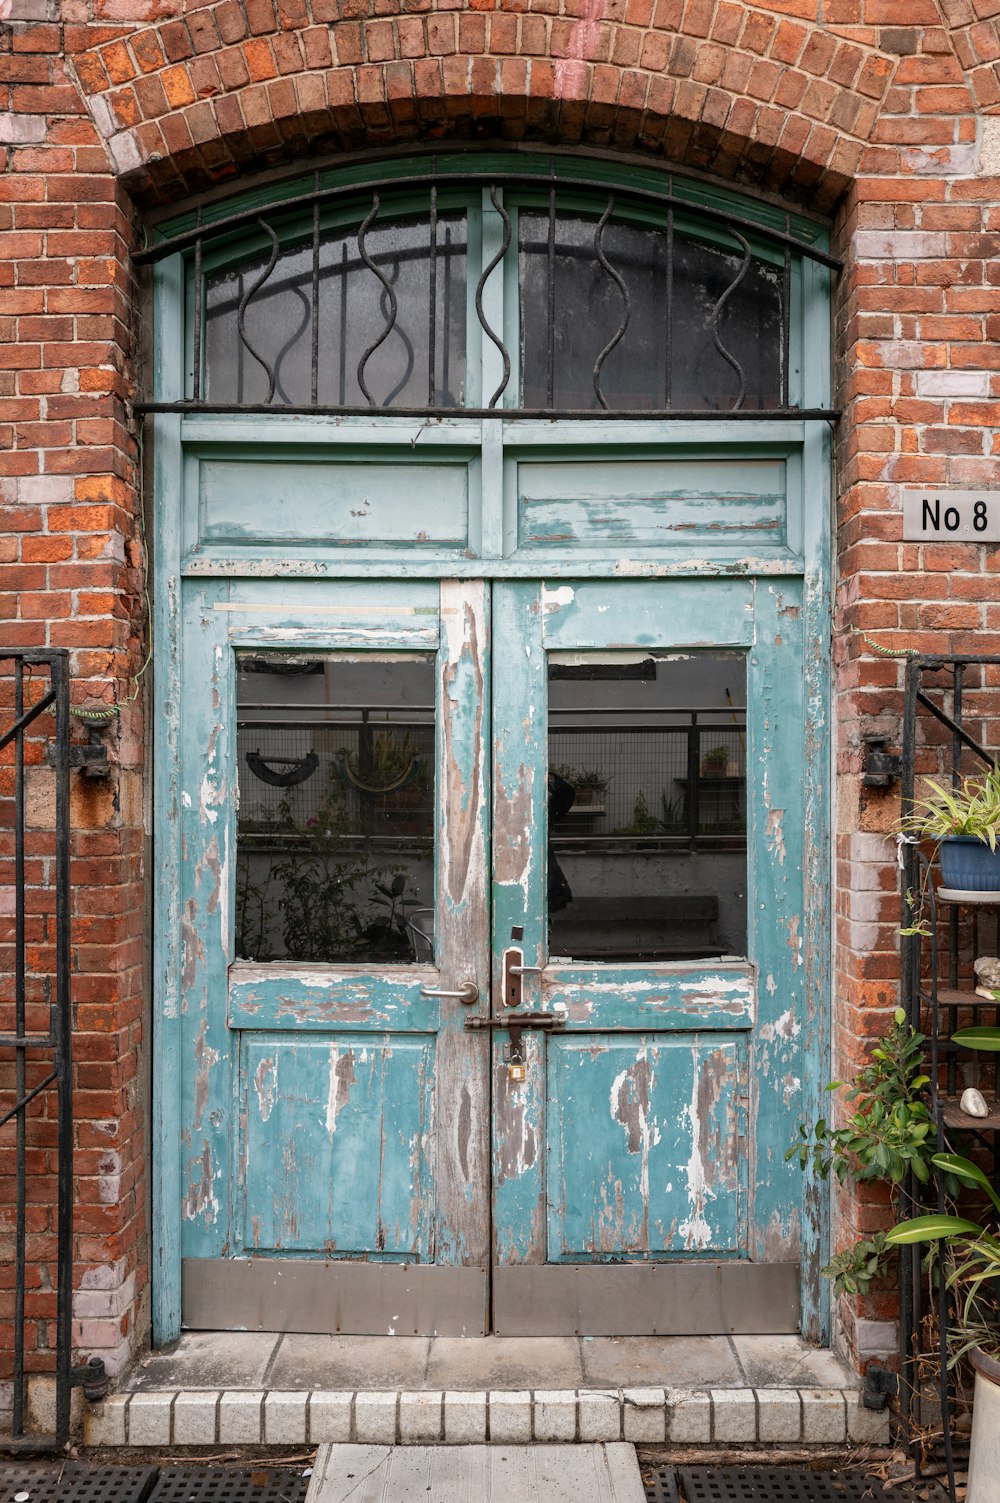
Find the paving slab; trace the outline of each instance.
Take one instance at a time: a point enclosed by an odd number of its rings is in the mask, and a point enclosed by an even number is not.
[[[188,1332],[176,1343],[146,1357],[132,1370],[122,1386],[132,1390],[258,1388],[262,1386],[280,1337],[273,1333],[213,1331],[209,1332]]]
[[[583,1372],[588,1387],[708,1387],[739,1386],[745,1381],[727,1336],[711,1337],[634,1337],[586,1338],[581,1341]]]
[[[482,1446],[331,1446],[320,1448],[306,1503],[413,1503],[433,1498],[434,1503],[646,1503],[634,1446],[624,1443],[588,1445]]]
[[[287,1334],[282,1337],[269,1374],[269,1387],[287,1390],[299,1388],[330,1390],[357,1389],[371,1390],[446,1386],[433,1383],[425,1384],[428,1362],[429,1337],[349,1336]]]
[[[585,1382],[579,1339],[572,1337],[489,1337],[479,1338],[439,1337],[432,1339],[427,1367],[427,1386],[432,1388],[463,1389],[575,1389]]]
[[[832,1350],[812,1347],[795,1335],[772,1335],[774,1336],[733,1337],[732,1342],[744,1372],[747,1384],[752,1387],[837,1388],[856,1385],[858,1379]]]

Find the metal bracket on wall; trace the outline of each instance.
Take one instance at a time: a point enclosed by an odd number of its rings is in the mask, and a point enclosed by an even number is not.
[[[90,1402],[99,1402],[108,1395],[109,1381],[102,1358],[92,1356],[84,1366],[71,1368],[70,1375],[71,1386],[83,1388],[84,1397]]]
[[[68,749],[70,767],[80,770],[85,777],[92,779],[102,779],[110,776],[110,768],[108,747],[100,738],[98,729],[90,729],[87,743],[71,743]],[[54,743],[50,742],[47,749],[50,765],[56,767],[57,748]]]
[[[902,759],[900,754],[887,752],[886,747],[888,737],[877,734],[866,734],[863,738],[866,750],[862,783],[868,787],[886,788],[902,776]]]

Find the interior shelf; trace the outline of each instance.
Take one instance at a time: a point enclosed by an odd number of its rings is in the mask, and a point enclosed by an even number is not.
[[[1000,1009],[1000,1000],[985,998],[972,991],[939,986],[937,994],[937,1006],[955,1009],[963,1008]],[[931,1006],[932,1000],[930,988],[925,984],[920,989],[920,1000]]]

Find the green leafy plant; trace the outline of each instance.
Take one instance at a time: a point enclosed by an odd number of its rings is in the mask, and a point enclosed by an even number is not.
[[[408,877],[403,871],[396,871],[390,881],[376,880],[371,881],[371,902],[372,914],[362,931],[363,944],[371,950],[373,959],[404,959],[410,956],[411,946],[406,914],[410,909],[420,906],[420,900],[406,896]]]
[[[236,890],[236,954],[261,961],[279,958],[301,963],[408,959],[412,953],[405,915],[419,901],[406,893],[408,876],[400,867],[370,866],[366,845],[353,838],[346,803],[347,790],[335,766],[315,813],[300,828],[288,803],[282,799],[264,832],[280,836],[280,843],[267,849],[244,848],[239,854]]]
[[[928,796],[913,800],[910,808],[898,823],[901,832],[939,843],[950,836],[973,836],[985,842],[995,852],[1000,824],[1000,768],[995,764],[985,775],[968,777],[956,788],[950,789],[928,778],[926,785],[933,792]]]
[[[887,1233],[878,1231],[872,1238],[861,1239],[850,1247],[836,1254],[821,1271],[824,1276],[833,1280],[836,1293],[850,1296],[867,1295],[874,1280],[882,1271],[887,1260],[888,1251],[886,1243]]]
[[[799,1125],[799,1137],[786,1152],[786,1160],[797,1158],[802,1170],[811,1165],[825,1180],[832,1171],[842,1183],[849,1176],[860,1181],[883,1179],[899,1186],[911,1170],[922,1184],[928,1181],[934,1146],[929,1140],[933,1124],[923,1092],[929,1080],[922,1067],[925,1037],[907,1024],[904,1009],[896,1009],[891,1031],[872,1048],[870,1063],[863,1067],[845,1092],[845,1099],[855,1107],[842,1127],[834,1128],[823,1117],[811,1127]],[[826,1088],[830,1091],[842,1089],[845,1083],[836,1080]]]
[[[921,1184],[929,1180],[935,1147],[932,1117],[923,1093],[930,1080],[924,1071],[924,1035],[911,1028],[901,1007],[895,1011],[891,1030],[871,1048],[869,1062],[862,1067],[844,1094],[853,1109],[843,1126],[834,1127],[823,1117],[811,1126],[801,1123],[797,1137],[785,1154],[786,1161],[797,1160],[801,1169],[811,1168],[825,1180],[833,1172],[841,1183],[849,1177],[858,1181],[885,1180],[898,1188],[911,1171]],[[821,1272],[833,1280],[836,1294],[866,1294],[873,1280],[882,1272],[891,1253],[887,1234],[879,1233],[839,1252]],[[830,1092],[843,1089],[845,1082],[833,1080],[827,1088]]]
[[[1000,1240],[983,1222],[955,1214],[936,1213],[904,1221],[886,1233],[886,1244],[896,1247],[925,1243],[941,1244],[947,1269],[946,1283],[956,1297],[958,1322],[951,1332],[952,1366],[973,1347],[997,1357],[1000,1351]],[[1000,1214],[1000,1198],[985,1172],[971,1160],[949,1153],[933,1155],[934,1165],[953,1180],[986,1196],[988,1205],[983,1214],[996,1221]]]
[[[729,749],[724,745],[720,744],[711,748],[703,754],[701,761],[701,772],[710,776],[718,776],[724,774],[729,762]]]
[[[556,764],[550,769],[553,773],[562,778],[578,791],[591,790],[596,793],[604,793],[610,781],[610,777],[598,769],[590,768],[579,769],[567,764]]]

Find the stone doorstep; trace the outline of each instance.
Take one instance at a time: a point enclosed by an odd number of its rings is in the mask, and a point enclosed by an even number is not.
[[[647,1444],[728,1445],[759,1443],[834,1446],[889,1443],[889,1413],[864,1409],[857,1389],[744,1388],[706,1389],[623,1388],[503,1391],[152,1390],[116,1394],[84,1411],[84,1441],[90,1447],[166,1448],[223,1444],[293,1446],[332,1442],[381,1445],[628,1441]]]

